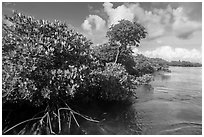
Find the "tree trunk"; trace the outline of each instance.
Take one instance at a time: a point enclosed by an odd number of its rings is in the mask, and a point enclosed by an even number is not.
[[[114,64],[116,64],[120,53],[120,50],[121,44],[118,48],[118,50],[115,60]]]

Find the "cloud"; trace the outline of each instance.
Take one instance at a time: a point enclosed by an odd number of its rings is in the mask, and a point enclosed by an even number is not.
[[[148,10],[141,6],[141,4],[137,3],[126,3],[116,7],[111,3],[107,2],[106,1],[103,5],[103,15],[106,14],[108,15],[103,19],[99,16],[97,15],[89,15],[84,21],[82,25],[82,28],[90,34],[94,34],[93,31],[98,32],[103,32],[104,39],[105,37],[105,31],[107,31],[111,24],[116,24],[119,20],[124,19],[131,21],[136,21],[141,24],[145,27],[148,33],[147,40],[152,40],[156,39],[160,37],[171,36],[177,37],[181,39],[188,39],[192,38],[193,34],[198,31],[202,30],[202,25],[201,21],[197,20],[193,20],[189,17],[190,13],[184,5],[182,8],[182,4],[178,4],[172,8],[171,4],[165,5],[166,7],[159,8],[159,7],[155,8],[155,7],[150,10]],[[88,8],[92,10],[95,11],[93,7]],[[96,11],[100,15],[98,12],[102,11],[101,9]],[[98,33],[100,36],[102,35]]]
[[[155,8],[151,11],[144,10],[138,3],[134,4],[128,4],[119,6],[115,8],[113,8],[113,4],[111,3],[104,3],[103,6],[104,6],[104,10],[107,14],[109,18],[108,21],[109,26],[112,24],[116,24],[119,20],[124,19],[131,21],[135,20],[145,26],[147,30],[149,35],[148,34],[149,39],[153,39],[166,35],[172,34],[180,38],[186,39],[190,37],[195,31],[200,30],[202,26],[201,22],[195,21],[190,20],[185,12],[186,10],[183,9],[183,7],[178,7],[173,9],[170,5],[163,9],[159,9]]]
[[[164,30],[164,24],[163,26],[160,22],[161,18],[159,15],[155,14],[151,11],[145,11],[138,3],[134,4],[128,4],[119,6],[115,8],[113,8],[113,4],[111,3],[104,3],[103,6],[104,6],[104,10],[107,14],[109,18],[108,19],[108,26],[112,25],[110,24],[114,24],[118,23],[119,20],[124,19],[131,21],[133,21],[135,20],[145,26],[148,32],[148,37],[151,38],[155,38],[159,37],[163,35],[165,31]],[[163,16],[166,17],[168,16]]]
[[[133,13],[131,8],[130,7],[126,7],[125,5],[118,6],[118,7],[114,9],[113,6],[113,4],[108,2],[107,2],[103,4],[104,8],[104,10],[107,14],[109,18],[108,21],[108,25],[111,26],[109,25],[118,23],[119,20],[124,19],[131,21],[133,21],[134,17],[134,13]]]
[[[159,44],[163,43],[163,41],[161,40],[157,40],[155,41]]]
[[[102,18],[97,15],[89,15],[84,21],[81,26],[84,31],[85,31],[85,36],[86,34],[87,38],[91,39],[95,44],[102,43],[107,41],[105,36],[107,29],[106,25],[106,21],[102,19]]]
[[[173,11],[174,19],[175,20],[173,24],[172,25],[173,30],[176,36],[178,36],[180,38],[189,38],[193,33],[194,32],[198,30],[201,30],[202,26],[201,22],[192,21],[187,18],[187,15],[186,17],[183,11],[183,8],[177,8],[177,9]]]
[[[90,32],[91,34],[92,32],[93,31],[100,31],[104,30],[105,27],[106,29],[106,21],[104,20],[100,17],[96,15],[89,15],[86,19],[82,24],[82,28],[85,30]]]
[[[196,62],[202,62],[202,56],[201,52],[195,49],[176,48],[173,48],[169,46],[163,46],[156,48],[157,49],[151,51],[139,52],[138,49],[134,51],[136,51],[136,53],[141,53],[148,57],[157,58],[162,58],[169,61],[176,60],[180,60]]]
[[[109,18],[108,21],[109,26],[112,24],[116,24],[119,20],[124,19],[131,21],[133,21],[135,20],[145,26],[148,32],[149,36],[151,38],[160,36],[164,34],[164,26],[161,22],[162,18],[168,18],[164,12],[163,10],[145,11],[138,3],[134,4],[128,4],[119,6],[115,8],[113,8],[113,4],[111,3],[104,3],[103,6],[104,6],[104,10],[107,14]],[[165,15],[162,15],[163,14]]]

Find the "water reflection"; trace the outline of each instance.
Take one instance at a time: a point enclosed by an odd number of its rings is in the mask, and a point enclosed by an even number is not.
[[[167,73],[163,72],[158,72],[154,74],[154,80],[164,81],[168,81],[171,77],[171,73],[167,72],[169,73],[165,72]]]
[[[89,122],[88,121],[84,123],[82,125],[87,134],[94,135],[134,135],[141,135],[144,126],[141,120],[142,119],[141,116],[140,112],[137,112],[134,107],[128,106],[130,107],[127,107],[121,111],[121,109],[115,110],[114,113],[108,113],[110,114],[105,117],[105,120],[97,124]],[[118,107],[117,105],[115,106],[111,106],[114,107]]]

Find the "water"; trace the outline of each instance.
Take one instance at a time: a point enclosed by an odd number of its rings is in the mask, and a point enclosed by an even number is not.
[[[139,89],[139,98],[137,102],[132,107],[136,109],[139,112],[141,112],[142,119],[141,120],[142,122],[147,128],[142,131],[142,134],[202,134],[202,68],[178,67],[170,67],[171,73],[159,73],[155,75],[155,80],[151,83],[152,87],[148,88],[147,86],[144,86]]]
[[[87,130],[87,134],[140,134],[144,135],[165,134],[165,135],[174,134],[189,135],[202,134],[202,68],[196,67],[170,67],[171,73],[159,73],[155,74],[154,80],[150,85],[146,85],[138,88],[137,92],[138,98],[135,103],[125,110],[121,110],[120,108],[111,108],[115,113],[111,115],[105,117],[105,120],[96,126],[95,124],[89,124],[85,123],[85,129],[89,129]]]

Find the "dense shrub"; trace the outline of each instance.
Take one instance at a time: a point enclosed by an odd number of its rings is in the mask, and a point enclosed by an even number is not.
[[[134,63],[135,61],[134,70],[135,75],[140,76],[144,75],[145,74],[150,74],[156,71],[154,68],[154,64],[151,62],[150,62],[149,58],[145,57],[144,55],[138,54],[138,55],[134,57]]]
[[[102,44],[98,46],[96,46],[92,48],[94,56],[99,60],[100,60],[101,63],[105,64],[110,62],[114,62],[117,52],[117,46],[113,45],[110,45],[110,43],[105,43],[103,44]]]
[[[83,35],[77,33],[70,29],[66,24],[56,21],[53,23],[42,20],[36,20],[31,17],[26,17],[25,15],[18,13],[14,13],[14,16],[10,17],[5,17],[5,19],[11,22],[12,26],[5,24],[3,26],[4,35],[2,41],[3,41],[2,50],[3,82],[2,87],[3,91],[3,102],[8,101],[15,102],[27,100],[37,105],[41,105],[46,101],[52,101],[56,104],[57,98],[73,97],[75,93],[83,90],[86,85],[86,79],[88,78],[91,59],[90,60],[89,48],[91,44]]]
[[[114,43],[107,43],[97,46],[96,45],[93,49],[95,57],[103,64],[105,65],[107,63],[114,62],[117,55],[118,45]],[[117,63],[119,63],[123,65],[129,74],[132,74],[133,69],[132,71],[134,65],[135,65],[134,59],[132,55],[132,52],[129,50],[122,50],[120,53],[120,55],[118,57]]]
[[[132,73],[137,76],[141,76],[147,74],[151,74],[155,72],[160,70],[163,71],[168,71],[168,64],[167,64],[168,62],[162,59],[158,58],[151,58],[145,57],[145,56],[141,54],[137,54],[137,55],[133,57],[134,62],[135,62],[133,67],[133,71]]]
[[[92,86],[95,87],[98,92],[97,95],[98,99],[110,101],[115,100],[119,101],[126,100],[130,97],[134,95],[133,86],[135,86],[131,80],[132,80],[131,76],[129,75],[123,65],[119,64],[110,63],[106,63],[106,65],[104,69],[99,71],[98,70],[92,73],[91,75],[93,75],[95,79],[93,81],[94,84],[98,83],[97,84]]]

